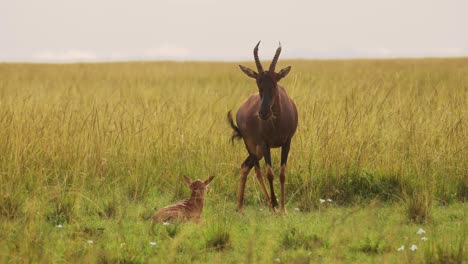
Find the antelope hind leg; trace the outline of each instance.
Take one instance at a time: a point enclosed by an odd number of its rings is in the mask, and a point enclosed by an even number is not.
[[[242,164],[241,167],[241,175],[239,187],[237,195],[237,206],[236,210],[240,212],[243,212],[243,204],[244,198],[245,186],[247,178],[247,176],[254,165],[255,164],[251,155],[250,154]]]

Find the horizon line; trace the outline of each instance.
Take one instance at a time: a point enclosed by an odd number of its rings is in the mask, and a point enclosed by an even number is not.
[[[121,58],[119,59],[89,59],[67,60],[0,60],[0,64],[66,64],[91,63],[89,64],[98,63],[119,63],[142,62],[176,62],[180,63],[189,62],[204,62],[227,63],[245,62],[251,59],[230,60],[232,59],[194,59],[172,58],[131,58],[125,59]],[[362,60],[412,60],[435,59],[468,59],[468,53],[467,55],[455,56],[439,56],[435,55],[429,56],[393,56],[371,57],[332,57],[298,58],[282,58],[282,61],[339,61]],[[271,61],[269,60],[260,60],[263,61]]]

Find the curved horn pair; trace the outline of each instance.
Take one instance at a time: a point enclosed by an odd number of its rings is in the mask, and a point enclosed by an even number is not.
[[[281,47],[281,43],[279,43],[279,47],[277,49],[274,57],[269,69],[270,72],[274,72],[275,70],[276,64],[279,57],[282,49]],[[255,61],[257,68],[258,72],[261,73],[263,72],[263,68],[260,62],[258,55],[258,49],[260,42],[260,40],[255,47],[254,50],[254,55]]]

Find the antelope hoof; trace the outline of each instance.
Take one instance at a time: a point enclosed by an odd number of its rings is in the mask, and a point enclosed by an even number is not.
[[[270,204],[272,208],[278,208],[278,203],[276,199],[274,198],[271,199],[271,204]]]
[[[240,206],[236,207],[236,212],[241,213],[239,214],[244,214],[244,210],[243,207],[238,207]]]
[[[268,200],[267,203],[268,208],[271,210],[273,209],[273,207],[270,200]]]

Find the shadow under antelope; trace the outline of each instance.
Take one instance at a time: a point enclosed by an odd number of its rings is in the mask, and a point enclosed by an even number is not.
[[[213,180],[214,176],[209,177],[209,179],[202,181],[198,179],[193,181],[188,177],[184,175],[184,178],[192,192],[190,198],[186,200],[178,202],[176,204],[164,207],[159,210],[155,215],[153,219],[153,224],[167,222],[172,222],[189,220],[193,220],[197,222],[200,220],[204,205],[205,193],[209,192],[209,183]]]
[[[281,211],[286,213],[285,204],[285,188],[284,186],[286,178],[285,173],[291,140],[296,130],[298,122],[298,116],[297,109],[294,103],[288,96],[284,88],[278,82],[285,77],[290,72],[291,66],[282,69],[276,74],[275,69],[281,50],[281,43],[277,49],[268,71],[264,71],[258,56],[258,47],[260,42],[254,47],[254,58],[258,72],[239,64],[240,69],[248,76],[256,80],[259,93],[251,95],[240,107],[236,115],[237,126],[235,125],[230,110],[227,115],[228,121],[233,130],[232,140],[242,138],[244,142],[249,155],[241,165],[241,177],[237,197],[237,210],[242,211],[245,187],[247,176],[251,169],[255,167],[256,176],[265,194],[269,207],[273,210],[279,206],[274,192],[273,181],[274,177],[271,162],[270,148],[276,148],[281,147],[281,169],[280,173],[281,199]],[[266,188],[260,168],[259,162],[264,156],[267,167],[266,174],[269,182],[271,197],[270,197]]]

